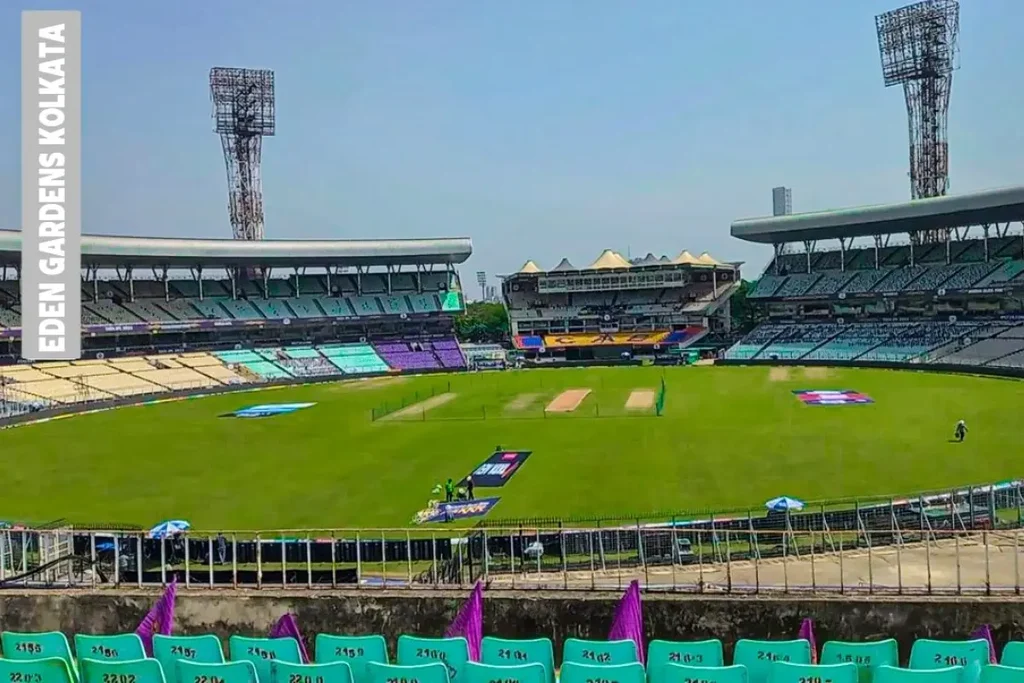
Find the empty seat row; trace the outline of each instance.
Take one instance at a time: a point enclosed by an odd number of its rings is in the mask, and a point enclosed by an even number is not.
[[[391,666],[383,636],[342,636],[319,634],[315,639],[315,667],[304,666],[304,653],[296,639],[230,637],[227,664],[217,636],[153,636],[152,659],[147,658],[142,640],[135,633],[105,636],[75,635],[75,658],[63,633],[2,633],[1,638],[0,680],[36,683],[70,683],[80,674],[84,683],[201,683],[213,680],[234,683],[374,683],[401,680],[423,683],[452,683],[466,679],[468,683],[556,683],[554,649],[550,639],[514,640],[486,637],[481,641],[479,663],[470,661],[468,642],[463,638],[428,638],[400,636],[397,646],[397,666]],[[922,681],[966,683],[993,683],[1024,680],[1024,642],[1011,642],[1004,648],[1001,665],[990,665],[990,644],[986,639],[959,641],[918,640],[913,645],[908,669],[900,669],[896,640],[855,643],[829,641],[822,648],[820,664],[815,663],[815,652],[807,640],[772,641],[740,640],[735,645],[732,665],[725,666],[722,641],[716,639],[690,642],[652,641],[648,647],[646,668],[633,641],[590,641],[571,638],[564,641],[561,683],[585,683],[596,680],[611,683],[680,683],[691,680],[726,683],[794,683],[820,680],[835,683]]]

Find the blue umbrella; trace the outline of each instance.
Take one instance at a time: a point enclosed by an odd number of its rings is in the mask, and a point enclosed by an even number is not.
[[[171,537],[182,533],[190,529],[190,523],[183,520],[171,520],[162,522],[151,529],[149,533],[149,538],[160,539]]]
[[[768,510],[776,512],[784,512],[793,510],[800,511],[806,506],[804,502],[794,498],[786,496],[781,496],[765,502],[765,506]]]

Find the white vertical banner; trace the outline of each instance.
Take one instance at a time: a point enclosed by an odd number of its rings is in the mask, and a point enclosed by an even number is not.
[[[69,360],[81,357],[81,16],[79,11],[23,11],[22,16],[22,198],[21,293],[22,319],[21,356],[33,360]]]

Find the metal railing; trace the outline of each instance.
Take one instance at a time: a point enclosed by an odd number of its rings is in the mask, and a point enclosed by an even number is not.
[[[491,590],[529,590],[620,591],[634,578],[648,591],[726,594],[843,594],[988,595],[1021,593],[1020,557],[1023,529],[888,529],[751,531],[640,526],[596,529],[542,528],[324,530],[265,532],[191,532],[171,539],[151,539],[142,531],[119,532],[70,529],[0,529],[0,587],[46,587],[81,588],[161,586],[176,576],[182,588],[388,589],[459,588],[483,579]]]

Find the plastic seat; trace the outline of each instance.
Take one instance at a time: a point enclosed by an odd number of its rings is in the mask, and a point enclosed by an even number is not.
[[[356,636],[346,636],[323,634],[317,634],[315,641],[315,662],[324,664],[343,661],[349,664],[355,683],[365,683],[369,677],[366,671],[366,664],[371,661],[385,664],[389,663],[386,640],[380,635]]]
[[[330,663],[308,664],[295,664],[274,660],[271,664],[271,683],[353,683],[353,676],[351,668],[347,662],[339,661]]]
[[[68,661],[61,657],[42,657],[44,658],[20,659],[8,659],[0,658],[0,681],[8,682],[17,681],[26,681],[34,683],[73,683],[75,679]]]
[[[959,666],[965,666],[976,661],[981,667],[987,665],[990,661],[990,652],[988,640],[980,639],[957,641],[948,641],[925,639],[919,639],[914,642],[911,652],[909,668],[922,670],[943,668]]]
[[[490,683],[497,681],[504,683],[548,683],[548,674],[544,665],[537,663],[531,663],[516,665],[492,665],[469,661],[464,667],[463,674],[465,683]]]
[[[1024,667],[1024,641],[1010,641],[1004,646],[1000,660],[1000,664],[1013,667]]]
[[[662,679],[661,668],[667,664],[681,664],[686,666],[705,667],[721,667],[724,663],[723,647],[721,641],[716,639],[698,641],[676,641],[654,640],[649,643],[647,655],[647,671],[651,683],[661,683]]]
[[[560,673],[560,683],[646,683],[646,673],[642,664],[636,662],[621,664],[586,664],[573,661],[563,663]]]
[[[824,644],[820,660],[821,664],[853,663],[857,665],[860,671],[860,679],[862,683],[870,683],[873,669],[881,665],[897,667],[899,663],[898,644],[894,638],[881,641],[860,642],[828,641]]]
[[[1005,665],[989,665],[981,668],[980,683],[1019,683],[1024,680],[1024,668]]]
[[[449,676],[449,668],[439,661],[433,663],[406,666],[383,664],[369,661],[366,665],[369,683],[451,683]]]
[[[636,645],[632,640],[602,641],[585,640],[573,638],[567,638],[564,644],[563,651],[563,665],[570,662],[583,664],[598,665],[611,665],[635,663],[639,662],[639,654],[636,649]]]
[[[742,665],[737,665],[717,667],[697,667],[671,663],[660,666],[663,683],[690,683],[697,681],[704,683],[748,683],[748,672],[746,667]]]
[[[810,664],[795,664],[781,661],[771,663],[768,679],[769,683],[806,683],[810,681],[818,681],[834,683],[859,683],[859,669],[856,664],[850,663],[816,665]]]
[[[211,634],[196,636],[174,636],[155,634],[153,638],[153,657],[163,665],[165,677],[168,683],[177,683],[177,661],[186,660],[201,663],[215,664],[225,662],[220,641],[217,637]]]
[[[118,660],[107,659],[101,660],[86,658],[81,661],[81,683],[165,683],[165,678],[161,664],[156,659]]]
[[[215,680],[221,683],[258,683],[257,671],[253,663],[249,661],[237,661],[215,664],[201,663],[188,660],[179,660],[175,663],[176,669],[176,677],[179,683],[210,683]]]
[[[964,667],[948,667],[939,669],[923,670],[906,669],[888,666],[880,666],[874,670],[873,683],[961,683],[961,675]]]
[[[554,683],[555,679],[554,650],[552,642],[549,638],[528,639],[522,640],[503,639],[489,636],[483,638],[481,644],[481,663],[494,666],[517,666],[527,664],[539,664],[545,667],[545,682]]]
[[[733,663],[746,666],[749,680],[753,683],[766,683],[772,663],[778,661],[796,664],[811,664],[810,644],[806,640],[800,639],[785,641],[772,641],[741,639],[735,644]]]
[[[59,658],[66,662],[74,673],[74,660],[68,640],[62,632],[25,633],[4,631],[0,635],[0,651],[5,659],[12,660],[29,660],[53,658]]]
[[[110,635],[94,635],[76,634],[74,638],[76,656],[80,664],[85,659],[103,661],[130,661],[146,659],[147,655],[140,637],[134,633],[125,633]]]
[[[298,664],[302,663],[298,643],[291,637],[273,638],[251,638],[239,636],[231,636],[229,640],[229,656],[232,661],[250,661],[256,669],[257,676],[261,683],[269,683],[271,679],[271,661],[276,659],[288,663]]]
[[[466,638],[427,638],[404,635],[399,637],[397,647],[397,664],[403,666],[419,665],[436,662],[445,663],[451,681],[458,681],[464,666],[469,659],[468,646]]]

